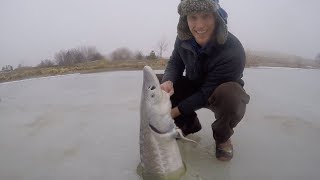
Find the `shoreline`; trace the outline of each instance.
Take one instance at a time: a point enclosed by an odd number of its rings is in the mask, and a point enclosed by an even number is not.
[[[47,77],[51,77],[61,75],[66,75],[79,73],[80,74],[85,74],[105,72],[122,71],[138,71],[143,69],[143,67],[147,65],[151,67],[155,70],[164,70],[167,64],[168,60],[162,59],[158,60],[136,60],[120,61],[112,62],[105,60],[100,60],[78,64],[73,66],[65,67],[60,67],[56,66],[54,67],[48,67],[44,68],[32,67],[16,69],[12,71],[8,72],[0,72],[0,83],[10,82],[36,78]],[[320,69],[320,65],[319,67],[310,66],[306,65],[302,66],[297,66],[293,64],[288,65],[278,64],[261,64],[259,65],[255,64],[253,65],[246,65],[245,69],[246,68],[282,68],[305,69]]]
[[[31,67],[16,69],[12,71],[8,72],[0,72],[0,83],[30,79],[43,77],[47,77],[61,75],[75,74],[76,73],[85,74],[105,72],[120,71],[131,71],[142,70],[145,65],[151,66],[155,70],[164,70],[168,60],[152,60],[136,61],[138,60],[132,61],[122,61],[112,62],[104,60],[97,60],[99,61],[94,61],[73,65],[75,66],[61,67],[56,66],[54,67],[39,68],[37,67]]]

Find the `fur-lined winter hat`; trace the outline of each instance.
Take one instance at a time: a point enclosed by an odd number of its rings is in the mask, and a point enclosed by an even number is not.
[[[224,44],[227,38],[228,33],[227,22],[227,14],[219,5],[219,1],[217,0],[181,0],[180,4],[178,6],[178,12],[180,16],[177,28],[178,36],[179,39],[183,40],[187,40],[193,38],[193,36],[189,29],[187,21],[187,16],[195,13],[202,12],[209,13],[211,12],[215,14],[216,20],[215,35],[216,33],[217,42],[220,44]]]

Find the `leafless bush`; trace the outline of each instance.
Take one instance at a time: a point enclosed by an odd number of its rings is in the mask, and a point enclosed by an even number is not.
[[[158,58],[155,53],[156,52],[152,50],[148,56],[145,58],[149,60],[153,60]]]
[[[104,56],[99,53],[95,47],[89,47],[83,46],[78,49],[82,54],[83,55],[85,60],[88,61],[92,61],[97,60],[104,59]]]
[[[114,60],[129,60],[134,58],[133,55],[133,54],[128,48],[124,47],[120,48],[119,48],[115,50],[111,53],[111,59]]]
[[[10,65],[7,65],[2,67],[2,71],[12,71],[13,69],[14,68]]]
[[[79,48],[75,48],[68,50],[62,50],[57,53],[56,53],[54,57],[57,64],[57,65],[62,66],[67,66],[79,63],[90,61],[99,60],[104,58],[96,49],[95,47],[89,47],[83,46]]]
[[[157,46],[159,50],[159,58],[162,58],[163,51],[164,53],[166,51],[168,46],[168,42],[167,42],[166,38],[162,38],[157,44]]]
[[[138,60],[143,60],[145,58],[142,52],[141,51],[137,51],[134,56],[135,56],[135,59]]]
[[[52,61],[48,59],[44,59],[46,60],[42,60],[41,63],[36,67],[51,67],[55,66],[55,63]]]

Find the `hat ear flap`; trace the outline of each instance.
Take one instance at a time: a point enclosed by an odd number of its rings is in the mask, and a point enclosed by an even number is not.
[[[193,36],[191,32],[190,31],[187,21],[187,16],[182,16],[179,18],[178,27],[177,25],[178,38],[181,40],[187,40],[192,38]]]
[[[224,44],[226,42],[228,35],[228,28],[226,24],[225,23],[225,22],[221,16],[217,13],[217,17],[216,19],[217,23],[216,32],[216,36],[218,44]]]
[[[182,11],[181,2],[178,6],[177,10],[179,15],[181,16],[182,15]]]

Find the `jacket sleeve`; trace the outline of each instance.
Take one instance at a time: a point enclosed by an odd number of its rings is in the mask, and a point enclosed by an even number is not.
[[[237,81],[241,79],[245,64],[245,56],[244,51],[237,52],[237,50],[233,51],[225,52],[221,57],[217,64],[216,64],[211,67],[209,65],[208,73],[206,78],[200,89],[192,95],[179,103],[178,107],[179,111],[183,114],[189,114],[195,111],[208,105],[208,100],[211,95],[218,86],[223,83],[233,81]]]
[[[185,68],[184,64],[179,54],[178,48],[179,49],[180,40],[177,38],[175,42],[174,49],[166,67],[163,78],[162,77],[162,82],[168,81],[169,80],[173,82],[173,84],[181,77]]]

